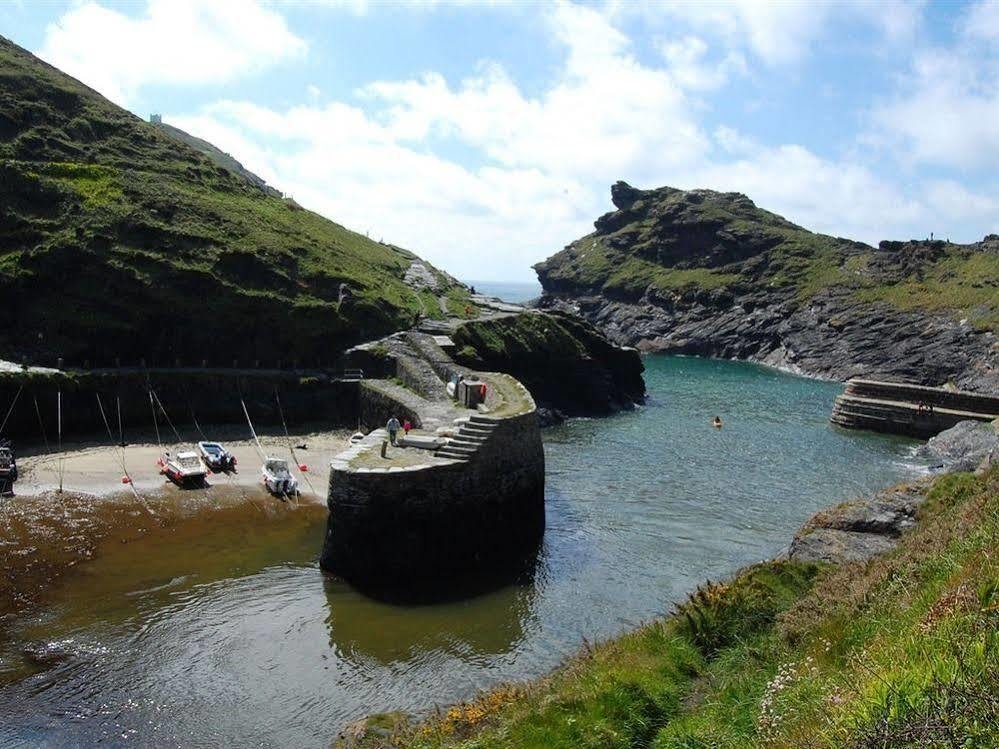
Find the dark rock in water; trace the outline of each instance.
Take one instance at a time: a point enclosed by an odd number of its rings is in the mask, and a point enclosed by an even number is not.
[[[943,472],[962,471],[972,471],[979,467],[986,458],[999,447],[999,431],[991,424],[974,421],[964,421],[932,438],[918,450],[919,457],[932,461],[939,461],[939,465],[933,467]]]
[[[794,537],[789,554],[791,560],[806,562],[844,562],[865,560],[893,548],[902,532],[915,525],[916,511],[923,500],[928,486],[927,482],[918,482],[911,485],[878,492],[871,497],[850,501],[828,510],[821,511],[812,517]]]
[[[540,426],[543,427],[556,426],[565,422],[568,417],[565,413],[553,408],[539,407],[537,413]]]
[[[969,246],[937,241],[884,242],[879,249],[854,241],[813,233],[757,206],[744,195],[703,190],[684,191],[671,188],[640,190],[619,182],[611,189],[616,210],[597,219],[596,230],[535,267],[544,290],[540,307],[576,312],[599,327],[614,343],[651,351],[751,360],[838,381],[856,377],[910,381],[934,386],[950,382],[965,390],[999,394],[999,267],[997,243],[989,238]]]

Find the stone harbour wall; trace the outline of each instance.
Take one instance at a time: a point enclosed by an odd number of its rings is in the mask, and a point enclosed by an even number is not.
[[[330,476],[328,505],[330,514],[320,566],[362,588],[400,590],[415,584],[433,584],[438,592],[446,592],[448,585],[517,573],[537,548],[544,531],[544,455],[536,411],[532,401],[529,412],[507,418],[489,419],[492,433],[468,461],[444,460],[415,466],[369,469],[334,463]]]

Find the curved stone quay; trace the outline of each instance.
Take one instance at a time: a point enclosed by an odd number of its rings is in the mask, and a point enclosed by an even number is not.
[[[360,347],[354,353],[361,358],[375,350],[395,373],[392,379],[367,379],[360,384],[360,418],[365,427],[373,429],[364,439],[332,458],[328,499],[329,517],[320,566],[361,588],[407,594],[429,589],[444,595],[467,583],[511,577],[521,571],[538,547],[545,528],[544,498],[545,464],[535,402],[525,387],[511,376],[493,372],[474,372],[454,363],[430,335],[410,332]],[[466,408],[447,393],[446,383],[459,377],[485,385],[485,400],[474,408]],[[398,446],[390,446],[384,424],[392,416],[412,422],[413,430]]]

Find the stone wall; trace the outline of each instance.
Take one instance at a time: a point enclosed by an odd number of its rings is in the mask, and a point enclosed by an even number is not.
[[[401,591],[409,586],[432,583],[439,594],[464,581],[516,574],[537,548],[544,531],[544,455],[534,403],[525,414],[495,420],[491,435],[468,461],[445,461],[432,465],[385,469],[349,468],[334,462],[329,489],[329,518],[321,566],[362,588]]]
[[[846,428],[863,429],[920,438],[929,438],[968,420],[987,422],[999,418],[999,397],[911,384],[854,379],[849,382],[844,393],[837,397],[830,420],[835,424]]]
[[[320,373],[261,371],[193,370],[184,370],[27,373],[15,372],[0,374],[0,420],[23,385],[21,393],[2,435],[25,444],[42,444],[42,432],[33,401],[37,399],[47,437],[54,442],[57,429],[57,393],[61,392],[63,438],[106,437],[106,429],[97,404],[99,393],[113,431],[117,437],[117,403],[120,399],[125,436],[141,433],[147,435],[153,432],[153,418],[149,400],[149,386],[155,391],[170,417],[183,436],[193,438],[198,434],[192,423],[195,418],[201,426],[246,423],[239,398],[244,398],[255,427],[281,426],[275,393],[279,393],[284,414],[289,426],[308,423],[355,427],[359,410],[358,383],[334,379]],[[158,412],[161,433],[169,433],[170,428]]]
[[[387,382],[367,381],[361,383],[358,398],[359,421],[362,427],[369,431],[384,426],[393,415],[401,422],[407,419],[411,422],[414,428],[423,428],[423,423],[419,412],[421,399],[414,393],[404,393],[401,387],[393,387]]]

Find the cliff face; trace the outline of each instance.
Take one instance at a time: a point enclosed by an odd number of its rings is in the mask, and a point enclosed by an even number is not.
[[[520,380],[530,391],[538,404],[543,423],[552,423],[566,416],[605,415],[629,408],[645,399],[644,365],[637,351],[614,345],[589,323],[576,316],[553,310],[546,314],[531,312],[464,323],[452,335],[457,351],[455,358],[462,364],[473,368],[506,372]]]
[[[744,195],[706,190],[683,191],[667,187],[643,192],[620,181],[611,188],[615,210],[595,221],[596,230],[535,267],[544,290],[542,307],[573,309],[597,325],[614,342],[647,350],[754,360],[821,377],[844,380],[854,376],[879,377],[937,385],[952,381],[966,389],[999,393],[999,236],[991,235],[975,245],[959,245],[942,241],[882,242],[879,247],[810,232],[760,208]]]
[[[286,200],[208,144],[171,128],[146,123],[0,36],[0,287],[7,314],[0,336],[0,359],[21,357],[50,365],[60,355],[69,364],[110,364],[117,356],[125,363],[173,364],[176,359],[219,364],[288,361],[310,364],[331,360],[350,345],[409,326],[417,312],[440,313],[439,296],[468,294],[445,274],[421,264],[412,253],[368,239]],[[427,271],[417,276],[407,273],[415,264]]]

